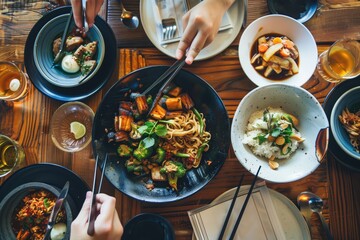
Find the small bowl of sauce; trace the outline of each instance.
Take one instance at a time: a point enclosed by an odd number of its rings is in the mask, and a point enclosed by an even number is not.
[[[269,11],[274,14],[281,14],[286,15],[295,19],[301,23],[304,23],[310,19],[315,13],[317,9],[318,5],[318,1],[316,0],[267,0]]]

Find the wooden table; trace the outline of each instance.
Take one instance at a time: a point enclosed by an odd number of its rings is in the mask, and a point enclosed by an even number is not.
[[[12,104],[0,102],[0,132],[17,140],[25,148],[27,165],[46,162],[60,164],[79,174],[91,187],[94,168],[94,162],[91,146],[73,154],[60,151],[53,144],[49,135],[49,124],[53,111],[63,103],[49,98],[32,86],[29,94],[24,101]],[[266,183],[269,187],[283,194],[295,203],[297,195],[303,191],[311,191],[323,198],[325,202],[324,214],[336,239],[360,239],[360,192],[358,188],[360,173],[344,167],[333,159],[335,158],[328,153],[327,160],[314,173],[300,180],[285,184]],[[169,204],[153,204],[137,202],[111,187],[111,183],[105,182],[103,191],[117,197],[117,208],[123,225],[132,217],[141,212],[158,213],[165,217],[173,224],[177,239],[190,239],[193,231],[186,211],[208,204],[216,197],[238,183],[232,181],[245,172],[245,184],[249,184],[253,176],[238,162],[231,148],[227,160],[218,175],[203,189],[189,198]],[[170,65],[174,60],[163,54],[152,45],[141,26],[136,30],[127,30],[119,20],[120,6],[116,0],[110,0],[104,4],[101,15],[110,24],[117,38],[118,56],[117,68],[108,84],[101,91],[82,101],[95,111],[106,91],[122,76],[132,71],[145,66],[163,64]],[[225,103],[230,119],[232,118],[238,104],[248,92],[256,87],[244,74],[239,63],[237,47],[242,30],[236,40],[222,53],[208,60],[197,62],[184,68],[197,74],[208,81],[216,90]],[[315,37],[320,53],[329,47],[331,43],[342,37],[350,37],[360,40],[360,3],[355,0],[321,0],[316,15],[305,24]],[[33,11],[25,21],[22,15],[8,15],[0,14],[0,60],[11,60],[23,67],[24,45],[28,32],[40,16],[39,11]],[[322,103],[329,92],[334,86],[313,76],[303,87],[312,93]],[[254,0],[249,2],[248,24],[258,17],[269,14],[265,0]],[[314,214],[312,218],[312,239],[325,239],[318,217]],[[127,9],[139,15],[139,1],[124,0]],[[55,7],[41,5],[40,8],[48,8]],[[6,179],[1,179],[1,184]]]

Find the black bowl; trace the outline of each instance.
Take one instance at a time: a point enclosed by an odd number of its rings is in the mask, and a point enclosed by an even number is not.
[[[58,197],[60,193],[59,189],[48,184],[40,182],[29,182],[24,184],[20,185],[14,189],[4,197],[0,203],[0,215],[2,219],[0,225],[0,229],[1,235],[0,239],[15,239],[16,237],[11,225],[13,217],[14,212],[17,207],[25,196],[35,191],[41,190],[45,190],[53,194]],[[65,239],[70,239],[70,231],[71,223],[73,219],[72,211],[73,203],[67,198],[63,205],[63,207],[66,213],[66,230]]]
[[[216,92],[207,82],[196,75],[185,70],[180,71],[173,81],[177,85],[183,88],[190,96],[193,100],[198,111],[203,113],[206,120],[207,131],[211,133],[210,149],[203,154],[202,160],[200,166],[187,172],[186,176],[180,179],[178,185],[178,192],[166,187],[156,187],[151,191],[145,188],[145,184],[147,176],[135,176],[127,172],[122,161],[117,157],[116,146],[107,143],[105,129],[113,129],[114,115],[118,110],[119,101],[124,100],[129,100],[129,90],[142,92],[168,68],[167,66],[152,66],[137,70],[119,80],[106,94],[101,102],[95,115],[92,135],[92,139],[94,154],[99,156],[99,161],[103,161],[105,153],[108,153],[109,157],[107,167],[105,174],[109,181],[120,191],[126,195],[141,201],[158,203],[171,202],[185,198],[193,194],[202,188],[218,173],[226,158],[230,144],[230,126],[226,109],[221,99]],[[150,94],[154,95],[162,85],[160,83]],[[210,165],[205,162],[208,160],[213,161]]]

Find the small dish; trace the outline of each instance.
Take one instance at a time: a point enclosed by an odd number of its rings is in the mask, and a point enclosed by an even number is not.
[[[318,5],[318,1],[316,0],[268,0],[267,2],[269,10],[272,14],[282,14],[286,15],[295,19],[301,23],[304,23],[310,19],[315,13],[317,9]]]
[[[106,49],[103,61],[99,69],[92,78],[80,85],[69,87],[62,87],[52,84],[41,75],[37,67],[36,67],[33,55],[35,40],[39,32],[46,23],[52,19],[60,15],[69,14],[72,6],[62,6],[64,7],[59,7],[49,12],[37,21],[29,33],[26,41],[24,55],[24,63],[30,79],[34,86],[43,94],[51,98],[62,101],[77,101],[88,97],[99,91],[110,79],[115,68],[118,49],[117,49],[115,36],[110,26],[101,17],[97,16],[95,19],[95,24],[100,31],[105,41]]]
[[[292,86],[285,84],[273,84],[256,88],[250,92],[243,98],[238,106],[233,119],[231,129],[231,141],[236,156],[242,165],[254,175],[259,165],[263,166],[258,177],[271,182],[282,183],[295,181],[307,176],[313,172],[322,162],[327,150],[329,125],[328,120],[320,104],[314,96],[303,88]],[[296,151],[291,154],[289,158],[280,160],[276,160],[279,164],[278,169],[274,170],[270,168],[268,159],[255,155],[247,144],[243,143],[248,122],[251,114],[268,107],[277,108],[282,108],[284,112],[291,114],[298,118],[299,122],[298,129],[305,141],[301,143]],[[320,144],[318,144],[318,139],[323,139]]]
[[[13,215],[15,210],[19,205],[24,197],[29,194],[36,191],[43,190],[47,191],[51,193],[56,197],[58,197],[60,193],[58,189],[48,184],[43,183],[39,182],[29,182],[18,186],[15,188],[4,197],[0,203],[0,215],[2,216],[2,220],[0,226],[2,236],[7,236],[8,239],[15,239],[16,237],[12,227]],[[65,211],[66,215],[66,228],[65,239],[70,238],[70,228],[73,217],[72,213],[71,206],[68,201],[65,201],[63,207]]]
[[[345,129],[342,123],[340,121],[338,116],[342,114],[343,110],[347,108],[350,112],[355,113],[360,110],[360,100],[358,96],[360,96],[360,86],[356,87],[350,89],[343,94],[339,98],[332,109],[330,117],[330,123],[331,131],[333,135],[335,140],[342,150],[346,153],[351,157],[355,159],[360,160],[360,153],[356,151],[354,147],[351,145],[348,132]]]
[[[99,28],[95,25],[87,32],[87,39],[97,42],[97,49],[94,58],[96,61],[96,66],[89,74],[83,74],[80,70],[75,73],[66,73],[61,67],[61,61],[59,65],[52,66],[54,58],[53,47],[53,41],[57,38],[62,36],[62,32],[64,29],[69,16],[69,14],[62,14],[48,21],[41,29],[37,35],[34,43],[33,54],[35,65],[42,76],[45,79],[56,86],[68,88],[84,84],[95,75],[102,65],[105,53],[105,44],[104,39]],[[75,28],[75,24],[73,20],[68,32]]]
[[[175,234],[173,228],[171,224],[168,220],[161,216],[157,214],[147,213],[143,213],[134,217],[127,222],[124,228],[124,232],[121,240],[175,240]]]
[[[52,140],[56,147],[64,151],[69,152],[76,152],[81,150],[85,148],[91,141],[92,123],[93,123],[94,113],[92,109],[84,103],[78,102],[67,102],[60,106],[54,113],[51,119],[50,126],[50,135]]]
[[[282,83],[294,86],[301,86],[307,82],[313,74],[317,65],[318,53],[316,43],[310,31],[302,24],[290,17],[278,14],[273,14],[258,18],[249,25],[244,31],[240,39],[239,46],[239,58],[241,66],[247,76],[252,82],[258,86],[263,86],[271,84]],[[272,80],[263,76],[262,74],[257,71],[251,63],[251,50],[255,42],[261,36],[266,34],[277,34],[287,37],[294,42],[297,47],[299,54],[299,68],[298,73],[291,76],[283,80]]]

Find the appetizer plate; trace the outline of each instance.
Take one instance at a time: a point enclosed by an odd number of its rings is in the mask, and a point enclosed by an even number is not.
[[[311,238],[310,232],[308,227],[303,217],[296,206],[292,201],[282,194],[276,191],[269,189],[270,196],[273,203],[275,209],[278,215],[279,220],[284,232],[286,239],[299,240],[310,240]],[[225,192],[220,195],[215,199],[214,199],[212,203],[220,203],[227,199],[231,198],[235,195],[236,187]],[[196,240],[195,234],[191,239]],[[246,187],[245,185],[240,188]]]
[[[327,150],[328,142],[329,122],[320,104],[314,96],[306,90],[302,88],[283,84],[272,84],[265,86],[256,88],[247,94],[241,101],[235,113],[232,124],[231,131],[231,140],[235,154],[238,159],[243,166],[252,173],[255,174],[259,166],[262,166],[258,176],[263,179],[271,182],[284,183],[298,180],[312,173],[320,164],[324,158]],[[249,147],[243,142],[250,115],[256,111],[262,110],[268,107],[282,108],[284,112],[291,114],[298,118],[299,122],[298,130],[305,141],[301,143],[296,151],[290,155],[289,159],[276,160],[279,164],[278,169],[274,170],[270,168],[268,159],[255,155]]]
[[[167,70],[168,66],[151,66],[134,71],[121,79],[106,93],[95,114],[92,139],[94,154],[99,156],[99,161],[103,162],[105,154],[108,153],[108,163],[106,167],[105,174],[109,181],[121,192],[135,199],[146,202],[163,203],[176,201],[187,197],[198,191],[203,187],[218,173],[226,158],[230,144],[230,127],[227,112],[221,99],[213,88],[204,80],[192,73],[182,69],[173,80],[175,84],[183,88],[190,96],[193,100],[198,111],[203,113],[206,120],[206,128],[212,135],[208,151],[204,153],[199,168],[189,170],[184,177],[178,181],[178,192],[169,188],[156,186],[151,191],[146,188],[146,182],[149,176],[137,176],[127,172],[123,161],[120,160],[116,152],[117,146],[107,142],[106,135],[106,129],[114,129],[114,115],[118,110],[120,100],[130,100],[129,95],[129,91],[136,91],[141,92],[145,89],[156,79]],[[157,85],[150,94],[154,96],[159,89],[161,85]],[[207,164],[208,160],[212,164]]]
[[[238,0],[230,7],[228,11],[233,27],[233,28],[226,30],[220,31],[215,38],[213,42],[203,49],[196,58],[195,61],[207,59],[212,57],[218,54],[226,49],[235,39],[240,31],[242,24],[244,16],[243,0]],[[155,1],[144,0],[140,0],[140,10],[141,22],[145,32],[148,37],[155,47],[165,54],[175,59],[176,50],[179,42],[176,42],[164,45],[161,45],[156,32],[156,28],[157,28],[155,20],[154,21],[153,5]]]
[[[240,38],[239,47],[239,58],[241,66],[249,79],[258,86],[263,86],[278,83],[283,83],[295,86],[301,86],[308,81],[313,74],[317,64],[318,55],[316,43],[310,31],[302,24],[290,17],[278,14],[273,14],[258,18],[247,27]],[[286,36],[295,43],[299,52],[299,72],[291,76],[284,80],[270,80],[257,71],[251,63],[252,56],[250,56],[252,47],[259,37],[268,34],[275,34]]]
[[[64,7],[59,7],[43,16],[34,26],[31,30],[26,41],[24,56],[25,67],[31,81],[36,88],[45,95],[51,98],[62,101],[74,101],[83,99],[88,97],[100,90],[108,81],[111,77],[116,65],[117,47],[116,40],[113,32],[109,25],[104,20],[97,16],[95,20],[95,24],[100,31],[105,43],[106,48],[103,61],[97,72],[92,77],[92,78],[83,83],[83,84],[71,87],[63,87],[55,85],[44,78],[36,66],[33,55],[34,49],[34,44],[37,36],[45,24],[52,19],[61,15],[69,14],[71,7],[66,6]]]
[[[333,108],[336,102],[344,93],[353,88],[360,86],[359,82],[360,80],[360,75],[358,77],[344,81],[339,84],[332,89],[327,96],[324,102],[323,107],[327,117],[330,119]],[[338,145],[333,136],[332,131],[330,131],[329,142],[329,149],[330,153],[334,156],[337,161],[344,166],[356,171],[360,171],[360,161],[357,159],[352,157],[345,153],[343,149]]]
[[[70,197],[74,205],[73,204],[72,210],[73,218],[76,218],[81,208],[86,197],[86,192],[90,190],[87,184],[77,175],[75,173],[64,167],[59,165],[47,163],[43,163],[39,164],[33,164],[21,169],[17,171],[13,174],[1,185],[0,190],[0,202],[14,189],[19,186],[31,182],[38,182],[47,184],[52,186],[58,189],[62,189],[66,182],[66,181],[70,181],[69,196],[68,194],[70,200]]]

